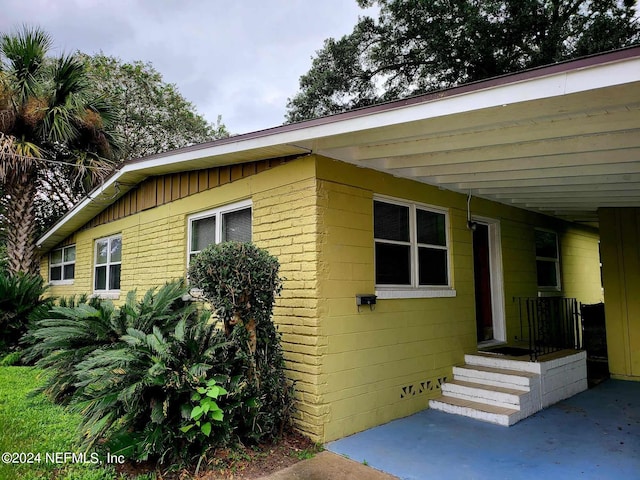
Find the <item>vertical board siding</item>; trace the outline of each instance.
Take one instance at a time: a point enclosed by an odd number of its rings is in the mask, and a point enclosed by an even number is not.
[[[609,370],[613,378],[640,381],[640,298],[637,293],[640,289],[640,208],[627,207],[629,208],[600,208],[599,213],[605,307],[606,331]]]
[[[135,214],[141,211],[156,207],[192,195],[244,178],[288,162],[292,158],[281,158],[283,159],[265,160],[230,166],[215,167],[196,171],[184,172],[149,178],[140,183],[138,187],[128,192],[116,202],[107,208],[84,226],[81,230],[91,228]]]

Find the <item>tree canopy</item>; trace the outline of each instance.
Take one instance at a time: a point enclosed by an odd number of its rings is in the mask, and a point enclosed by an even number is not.
[[[215,124],[210,123],[196,111],[194,105],[185,99],[174,84],[164,82],[162,75],[151,64],[140,61],[126,62],[114,57],[98,54],[92,56],[80,54],[86,65],[90,81],[94,89],[108,99],[114,106],[116,114],[115,128],[122,141],[120,160],[139,158],[189,145],[223,138],[229,135],[219,116]]]
[[[138,61],[128,63],[103,54],[90,56],[79,52],[73,55],[51,56],[53,39],[40,28],[24,27],[14,33],[0,34],[0,224],[0,243],[6,243],[7,268],[12,271],[35,271],[37,264],[34,240],[40,235],[123,161],[229,136],[219,116],[216,123],[208,123],[180,93],[175,85],[164,82],[162,76],[151,64]]]
[[[369,16],[360,17],[352,32],[339,39],[329,38],[315,55],[310,70],[300,78],[300,91],[288,100],[286,119],[288,123],[319,117],[373,104],[420,94],[465,83],[631,45],[640,42],[640,28],[633,0],[356,0],[362,8],[377,6],[379,14],[376,19]]]
[[[117,157],[118,147],[117,137],[112,130],[114,116],[110,105],[92,89],[86,77],[83,63],[75,56],[64,55],[50,60],[47,56],[52,44],[51,38],[42,29],[25,27],[17,33],[0,35],[0,190],[2,194],[0,205],[4,212],[3,219],[9,271],[36,272],[38,267],[35,239],[38,225],[36,211],[38,202],[51,190],[74,191],[93,185],[113,169],[112,158]]]

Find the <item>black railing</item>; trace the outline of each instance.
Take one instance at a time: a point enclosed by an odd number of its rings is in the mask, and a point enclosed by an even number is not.
[[[582,340],[580,318],[578,303],[575,298],[553,297],[537,297],[533,298],[519,297],[514,300],[518,301],[520,319],[521,339],[528,342],[532,362],[542,355],[565,349],[582,349]]]

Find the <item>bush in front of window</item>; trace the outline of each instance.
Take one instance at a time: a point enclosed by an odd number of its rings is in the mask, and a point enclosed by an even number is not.
[[[189,420],[191,395],[201,384],[221,370],[225,371],[224,363],[229,354],[225,352],[226,339],[210,321],[210,311],[198,311],[194,304],[183,300],[188,290],[183,279],[149,291],[138,300],[135,291],[129,292],[124,306],[115,307],[111,301],[83,296],[79,299],[63,299],[35,324],[28,336],[33,345],[27,352],[47,374],[44,385],[38,390],[82,415],[80,442],[88,449],[94,448],[138,460],[147,459],[184,463],[208,448],[209,444],[180,430]]]
[[[32,345],[27,352],[47,374],[41,391],[57,402],[82,415],[80,438],[83,448],[120,455],[136,460],[152,460],[167,464],[190,464],[229,444],[254,442],[278,433],[290,406],[292,395],[282,372],[283,359],[275,326],[258,325],[257,351],[251,356],[247,348],[248,333],[240,324],[236,325],[228,336],[211,321],[211,311],[184,300],[189,289],[183,279],[151,290],[137,300],[135,291],[129,292],[124,306],[116,307],[110,301],[97,298],[63,299],[35,324],[28,337]],[[212,385],[219,386],[215,412],[198,415],[204,404],[209,405],[200,392],[211,393]]]
[[[238,420],[238,428],[242,436],[256,441],[279,435],[289,418],[292,406],[293,393],[284,373],[284,359],[280,343],[280,335],[271,318],[276,297],[282,291],[282,280],[279,276],[279,264],[276,258],[251,243],[241,242],[224,242],[208,246],[192,259],[189,269],[189,282],[202,291],[202,295],[212,306],[219,319],[224,322],[226,336],[237,346],[236,358],[243,373],[244,391],[242,397],[246,408]]]

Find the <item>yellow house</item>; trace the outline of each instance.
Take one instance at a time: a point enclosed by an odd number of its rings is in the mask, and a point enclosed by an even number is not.
[[[523,323],[523,298],[571,298],[586,304],[605,300],[610,373],[616,378],[640,380],[640,296],[632,293],[640,288],[640,48],[635,47],[333,116],[256,132],[127,162],[38,240],[42,255],[41,272],[54,295],[90,293],[119,302],[130,289],[144,290],[185,274],[190,258],[212,241],[250,240],[278,257],[286,282],[275,309],[286,355],[288,375],[296,381],[297,428],[317,441],[329,441],[427,408],[467,355],[495,345],[517,345],[531,337]]]

